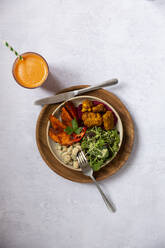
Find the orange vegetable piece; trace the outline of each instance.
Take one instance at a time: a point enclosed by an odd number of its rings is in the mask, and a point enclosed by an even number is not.
[[[78,122],[78,118],[76,109],[73,103],[71,102],[73,101],[69,101],[65,103],[65,107],[67,111],[68,111],[72,118],[73,120],[75,117]]]
[[[65,146],[69,145],[72,145],[74,142],[74,140],[73,140],[71,135],[69,135],[64,132],[60,134],[61,144],[62,145],[67,145]]]
[[[56,134],[55,130],[53,128],[49,128],[49,132],[48,133],[51,139],[58,143],[61,143],[60,139],[58,135],[59,134]]]
[[[51,124],[54,129],[60,128],[61,129],[65,129],[66,127],[62,122],[58,120],[55,116],[51,115],[49,117]]]
[[[71,115],[69,113],[64,106],[62,109],[61,116],[62,122],[67,126],[72,126],[72,122],[71,124],[72,119]]]
[[[103,121],[105,130],[108,130],[106,131],[113,129],[115,125],[114,116],[112,112],[113,111],[107,111],[103,116]]]
[[[63,131],[62,131],[58,133],[57,134],[53,128],[50,128],[48,133],[51,139],[58,143],[62,145],[66,145],[67,146],[72,145],[75,141],[72,137],[72,136],[67,134]]]

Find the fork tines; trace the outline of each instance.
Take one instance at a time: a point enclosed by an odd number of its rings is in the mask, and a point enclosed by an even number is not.
[[[78,159],[78,163],[80,167],[80,168],[88,166],[88,162],[83,152],[84,151],[80,151],[78,154],[77,159]]]

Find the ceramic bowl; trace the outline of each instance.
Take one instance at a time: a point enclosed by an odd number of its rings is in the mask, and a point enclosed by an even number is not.
[[[117,118],[117,122],[116,127],[119,132],[120,137],[119,150],[120,148],[122,143],[123,137],[123,127],[122,122],[118,113],[117,112],[110,104],[103,100],[99,98],[91,96],[78,96],[68,100],[68,101],[72,101],[73,103],[76,107],[80,105],[84,100],[98,101],[104,104],[110,108],[115,114]],[[77,169],[70,165],[65,164],[61,159],[59,156],[55,147],[55,142],[49,137],[48,133],[50,126],[50,121],[48,121],[47,128],[47,134],[46,134],[48,146],[52,153],[59,162],[68,168],[77,171],[81,171],[81,169],[79,168]],[[65,103],[64,101],[63,103],[58,106],[52,113],[56,118],[60,119],[61,110]],[[107,160],[101,167],[101,168],[105,166],[111,162],[117,154],[118,152],[114,155],[114,156]]]

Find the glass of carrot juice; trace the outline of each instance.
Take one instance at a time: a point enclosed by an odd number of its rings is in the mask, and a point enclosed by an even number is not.
[[[28,52],[21,54],[21,55],[23,59],[21,59],[17,58],[14,63],[13,66],[12,72],[15,79],[18,84],[26,88],[33,89],[31,88],[36,88],[42,85],[46,80],[48,76],[49,70],[49,69],[48,65],[45,59],[39,54],[32,52]]]

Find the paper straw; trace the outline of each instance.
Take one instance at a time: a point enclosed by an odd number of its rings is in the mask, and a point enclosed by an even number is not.
[[[8,42],[4,41],[5,46],[9,48],[12,52],[14,52],[15,55],[21,60],[23,60],[23,57],[20,55],[19,54],[16,50],[14,50],[12,46],[10,46]]]

